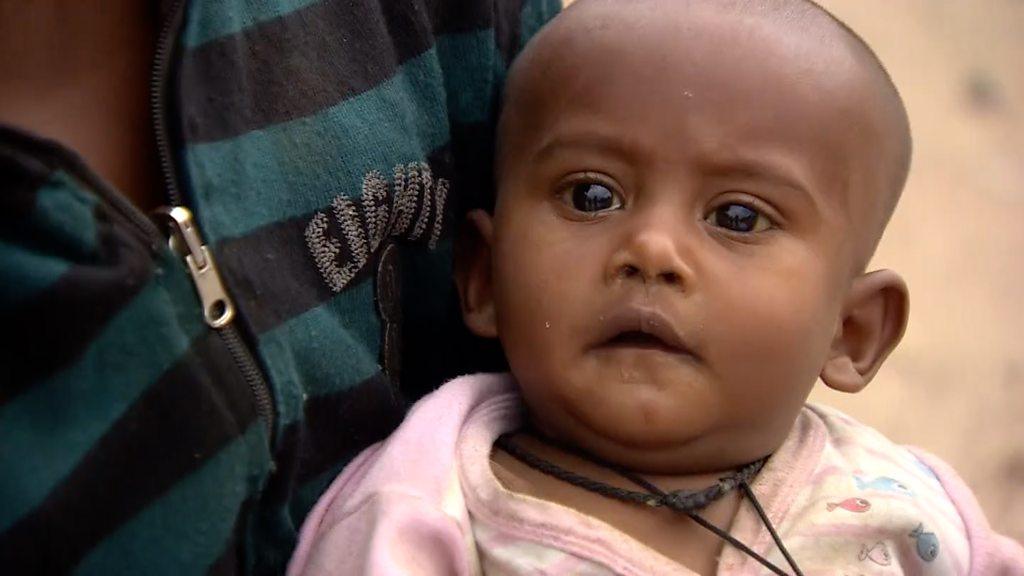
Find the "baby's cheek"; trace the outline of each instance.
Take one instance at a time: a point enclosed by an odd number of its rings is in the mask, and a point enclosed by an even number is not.
[[[505,352],[519,378],[546,379],[555,367],[565,364],[567,348],[573,341],[569,332],[573,315],[572,307],[579,299],[574,297],[575,284],[557,272],[541,260],[512,262],[496,279],[500,285],[495,287],[498,292],[496,300],[499,334]]]
[[[735,297],[720,303],[715,328],[723,345],[723,352],[734,359],[733,369],[744,373],[745,377],[773,381],[775,385],[795,380],[794,385],[805,380],[813,382],[827,353],[834,327],[834,313],[820,297],[820,293],[789,282],[774,282],[757,286],[748,285],[744,294],[736,293]]]

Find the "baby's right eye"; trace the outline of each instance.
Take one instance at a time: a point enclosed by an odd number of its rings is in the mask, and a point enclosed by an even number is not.
[[[564,200],[576,210],[583,213],[594,214],[619,209],[623,204],[621,196],[607,186],[594,182],[581,182],[572,185],[570,189],[566,191]]]

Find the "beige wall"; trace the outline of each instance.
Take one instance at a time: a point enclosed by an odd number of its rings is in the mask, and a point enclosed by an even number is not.
[[[951,462],[974,489],[994,526],[1017,539],[1024,540],[1024,214],[1024,3],[1018,0],[825,0],[821,1],[869,42],[889,69],[906,102],[915,138],[915,157],[908,186],[872,265],[900,271],[911,288],[911,323],[902,344],[873,383],[859,395],[845,396],[819,389],[811,399],[836,405],[900,441],[919,445]]]
[[[872,265],[895,269],[905,277],[912,291],[911,322],[903,343],[867,390],[848,397],[818,387],[811,400],[836,405],[899,441],[920,446],[951,462],[975,490],[994,527],[1024,541],[1024,268],[1024,3],[1019,0],[821,0],[826,6],[866,39],[890,70],[907,103],[915,139],[915,158],[907,189]]]

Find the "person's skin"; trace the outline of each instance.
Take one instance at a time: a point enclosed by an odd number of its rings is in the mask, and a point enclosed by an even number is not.
[[[46,0],[18,2],[0,0],[0,121],[57,141],[80,154],[95,171],[145,211],[163,203],[149,104],[149,85],[156,33],[156,3],[139,0],[114,0],[70,2]]]
[[[879,74],[832,23],[813,21],[800,30],[780,19],[738,16],[690,2],[652,0],[623,8],[613,2],[583,2],[564,13],[529,46],[512,72],[500,128],[497,202],[493,217],[479,210],[469,216],[480,238],[457,273],[466,324],[479,336],[499,337],[536,431],[647,476],[666,489],[702,487],[739,466],[771,453],[783,442],[817,378],[847,393],[863,389],[901,337],[906,322],[908,297],[904,282],[892,271],[863,272],[904,178],[908,142],[902,109]],[[495,451],[494,472],[511,489],[567,504],[612,523],[651,547],[701,573],[713,573],[722,543],[685,518],[626,505],[568,486]],[[518,440],[541,455],[594,478],[631,488],[615,476],[523,433]],[[739,504],[735,493],[703,512],[709,520],[727,528]]]

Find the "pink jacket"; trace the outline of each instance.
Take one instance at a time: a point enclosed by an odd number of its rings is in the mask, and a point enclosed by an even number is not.
[[[387,575],[408,574],[455,575],[489,573],[687,574],[691,572],[604,523],[569,508],[509,492],[490,473],[489,453],[495,437],[519,425],[520,405],[512,379],[506,375],[474,375],[453,380],[415,405],[397,432],[364,452],[343,471],[307,518],[287,574]],[[802,412],[789,437],[751,486],[805,574],[838,573],[1024,575],[1024,552],[1020,545],[991,531],[972,494],[953,470],[932,455],[894,445],[875,431],[831,409],[810,406]],[[787,567],[757,517],[742,506],[730,532],[782,567]],[[763,574],[765,569],[727,544],[718,566],[721,574]]]

